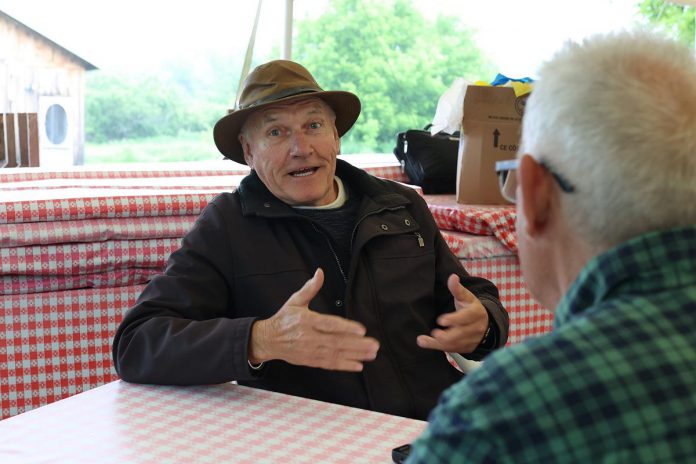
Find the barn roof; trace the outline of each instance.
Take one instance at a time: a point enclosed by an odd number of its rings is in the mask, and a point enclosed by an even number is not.
[[[96,66],[87,61],[75,54],[38,32],[26,25],[4,12],[0,10],[0,19],[4,19],[16,25],[22,29],[44,41],[72,59],[89,71],[98,69]]]

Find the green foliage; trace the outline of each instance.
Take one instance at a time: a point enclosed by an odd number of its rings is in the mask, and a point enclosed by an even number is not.
[[[88,143],[94,143],[161,136],[175,136],[180,133],[190,131],[211,131],[214,124],[233,103],[238,72],[234,68],[238,60],[213,56],[200,63],[171,62],[161,69],[156,76],[120,75],[99,71],[87,73],[86,114],[86,138]]]
[[[99,164],[144,163],[175,162],[208,161],[219,160],[223,158],[212,143],[210,130],[194,133],[182,132],[175,136],[164,136],[140,138],[133,138],[126,140],[104,143],[91,143],[87,145],[85,155],[85,163],[90,165]]]
[[[177,133],[180,126],[186,122],[187,114],[178,102],[180,97],[177,92],[152,77],[135,80],[122,78],[98,72],[89,76],[90,84],[88,88],[86,100],[86,136],[88,140],[99,142],[129,138],[136,138],[160,135],[173,135]]]
[[[463,27],[455,17],[440,17],[430,22],[415,9],[410,0],[397,0],[378,2],[367,0],[335,0],[330,3],[329,10],[319,18],[297,21],[293,58],[308,68],[323,88],[330,90],[344,90],[357,93],[363,104],[360,118],[352,130],[343,138],[342,149],[343,153],[370,152],[392,152],[397,132],[414,128],[422,128],[432,120],[439,97],[451,84],[454,79],[461,76],[473,80],[494,76],[493,68],[483,57],[473,41],[471,32]]]
[[[413,128],[420,128],[432,121],[438,99],[456,77],[462,76],[472,80],[492,78],[495,71],[481,55],[473,40],[471,32],[463,27],[454,15],[427,21],[409,0],[386,0],[382,2],[363,0],[331,0],[326,13],[317,18],[296,21],[293,58],[307,67],[325,89],[338,89],[356,92],[363,104],[362,113],[353,130],[343,138],[342,149],[343,153],[392,152],[397,132]],[[212,133],[213,124],[233,105],[243,56],[199,56],[193,61],[170,62],[154,76],[124,76],[95,71],[88,73],[86,96],[86,142],[90,144],[139,139],[172,138],[191,132],[206,133],[215,157]],[[268,61],[269,57],[256,56],[253,65]],[[127,152],[120,143],[115,143],[118,154]],[[109,152],[102,145],[99,152]]]
[[[676,39],[693,48],[696,31],[696,9],[692,7],[679,5],[667,2],[663,0],[644,0],[640,5],[640,12],[648,21],[651,25],[656,26],[672,36]]]

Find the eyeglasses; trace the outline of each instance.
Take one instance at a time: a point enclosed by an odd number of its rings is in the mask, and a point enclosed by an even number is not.
[[[495,167],[498,177],[499,187],[503,198],[513,203],[516,203],[516,187],[517,183],[516,176],[516,172],[518,165],[518,159],[512,160],[497,161]],[[550,167],[547,162],[540,160],[539,164],[547,170],[553,177],[561,190],[565,193],[574,193],[576,189],[570,182]]]

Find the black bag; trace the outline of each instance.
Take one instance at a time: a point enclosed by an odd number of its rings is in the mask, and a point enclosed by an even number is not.
[[[441,133],[431,136],[427,126],[422,130],[410,130],[398,134],[394,154],[401,164],[412,184],[421,186],[425,194],[444,193],[456,193],[456,178],[459,136],[459,131],[452,135]]]

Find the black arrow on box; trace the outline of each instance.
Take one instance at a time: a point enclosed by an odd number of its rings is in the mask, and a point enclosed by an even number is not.
[[[494,137],[493,141],[493,145],[494,147],[498,147],[499,136],[500,134],[499,130],[496,128],[493,133]]]

